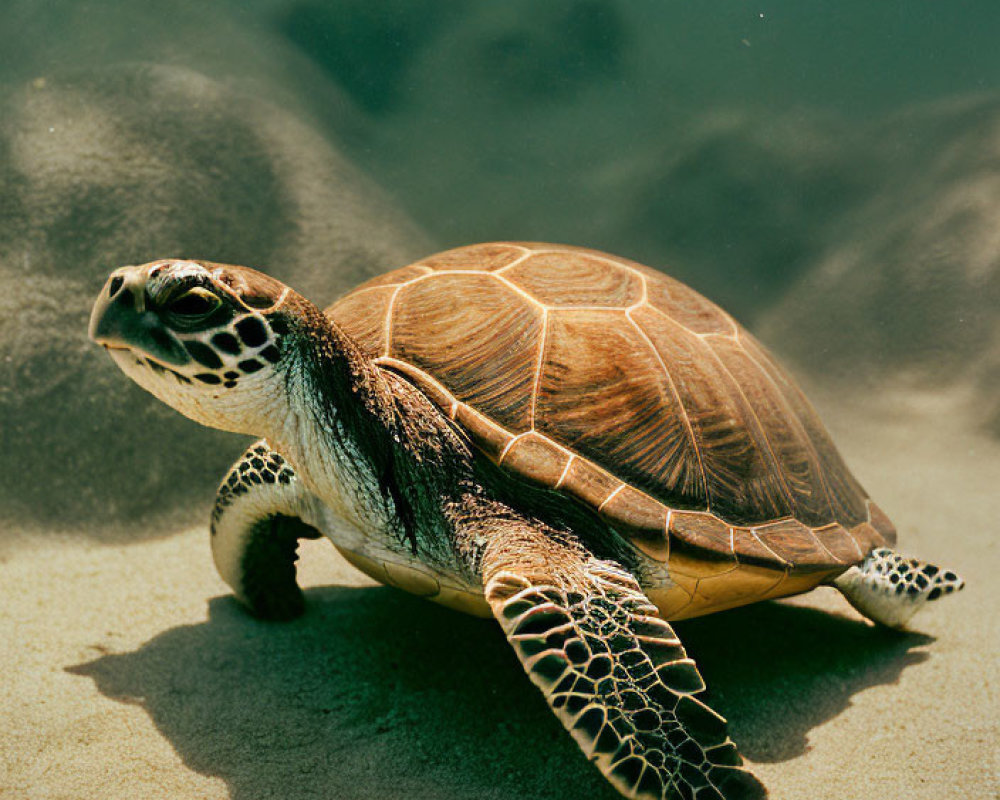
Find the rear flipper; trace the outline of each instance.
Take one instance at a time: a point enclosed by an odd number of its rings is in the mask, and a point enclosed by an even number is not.
[[[915,559],[907,559],[886,547],[872,550],[862,563],[849,569],[834,580],[834,584],[857,610],[874,621],[890,627],[902,627],[925,603],[962,589],[965,582],[953,572],[944,570],[932,564]]]

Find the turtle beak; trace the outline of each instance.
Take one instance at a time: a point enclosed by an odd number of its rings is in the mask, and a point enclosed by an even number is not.
[[[145,308],[145,287],[149,271],[144,267],[125,267],[114,272],[109,278],[95,304],[90,318],[89,335],[93,341],[107,348],[130,349],[138,350],[164,363],[179,366],[186,364],[191,360],[183,346],[164,325],[156,313]]]

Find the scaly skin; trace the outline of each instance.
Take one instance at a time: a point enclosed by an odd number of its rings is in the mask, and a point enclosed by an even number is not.
[[[908,559],[886,547],[872,550],[861,564],[852,567],[837,578],[834,583],[857,610],[880,624],[896,628],[904,626],[914,614],[927,603],[964,588],[964,581],[954,573],[918,559]]]

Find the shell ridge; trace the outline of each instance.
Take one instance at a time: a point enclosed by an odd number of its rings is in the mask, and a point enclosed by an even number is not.
[[[787,560],[780,556],[761,539],[757,532],[755,527],[749,527],[749,531],[752,537],[756,540],[758,544],[772,555],[775,561],[786,568],[789,562]]]
[[[730,384],[735,389],[745,408],[749,413],[748,420],[763,441],[771,470],[778,476],[783,494],[789,509],[794,511],[795,507],[794,496],[789,486],[783,469],[774,450],[770,437],[757,412],[740,383],[729,368],[710,344],[699,338],[704,349],[708,351],[727,377]],[[755,436],[755,443],[760,451],[759,442]]]
[[[863,560],[865,556],[865,553],[854,534],[852,529],[844,527],[847,535],[853,544],[857,552],[859,562]]]
[[[402,288],[393,306],[393,345],[390,355],[411,363],[439,379],[456,399],[485,411],[514,433],[527,430],[530,394],[536,376],[533,369],[544,306],[503,279],[485,270],[446,270],[415,278]]]
[[[611,500],[623,490],[627,487],[623,481],[619,486],[610,492],[599,505],[598,509],[598,514],[600,514]]]
[[[535,420],[538,395],[542,378],[542,374],[544,366],[544,357],[547,340],[548,326],[549,320],[547,306],[543,311],[541,327],[541,331],[539,339],[539,350],[535,370],[535,377],[530,400],[529,420],[530,430],[535,430]]]
[[[733,318],[718,306],[712,303],[705,298],[701,298],[711,304],[713,311],[718,312],[719,316],[730,328],[730,332],[709,331],[697,332],[675,318],[669,313],[653,303],[647,303],[648,307],[672,323],[682,328],[690,334],[701,339],[711,336],[727,337],[731,339],[737,337],[739,330],[739,325]],[[663,273],[662,277],[681,288],[691,290],[683,284]]]
[[[505,459],[513,446],[527,435],[527,433],[521,433],[512,437],[505,445],[499,456],[497,463],[502,466]]]
[[[405,283],[397,285],[391,296],[387,306],[386,312],[383,324],[385,331],[385,349],[384,356],[389,358],[392,348],[392,332],[393,314],[396,300],[403,287],[408,284]]]
[[[836,519],[832,490],[828,483],[825,471],[822,467],[820,456],[814,441],[791,406],[785,394],[781,389],[771,372],[757,357],[755,343],[750,341],[751,348],[747,346],[743,337],[737,337],[737,341],[747,355],[776,390],[788,418],[796,428],[812,457],[812,466],[818,478],[825,493],[831,519]]]
[[[535,254],[535,252],[519,245],[511,245],[516,247],[522,251],[522,255],[509,264],[506,265],[498,269],[494,270],[492,274],[499,275],[508,270],[522,263]]]
[[[495,272],[489,273],[476,273],[479,274],[487,274],[499,281],[506,287],[516,292],[529,302],[543,310],[543,313],[549,311],[550,307],[541,302],[528,292],[504,276],[500,275]]]
[[[833,562],[840,563],[844,563],[843,560],[838,557],[828,548],[826,546],[818,536],[816,530],[810,526],[806,526],[811,536],[818,544],[821,549],[829,555]]]
[[[387,368],[398,374],[412,384],[417,380],[424,382],[443,396],[447,396],[453,404],[458,402],[448,388],[424,370],[408,362],[389,356],[382,356],[372,359],[376,365]],[[435,404],[445,410],[436,400]],[[417,388],[423,390],[418,383]],[[428,398],[434,402],[433,397]]]
[[[571,453],[558,480],[553,488],[558,490],[560,489],[573,463],[577,456],[575,454]]]
[[[639,278],[642,289],[642,293],[640,298],[634,306],[630,308],[637,308],[645,304],[648,305],[648,283],[647,276],[636,270],[626,265],[622,265],[627,269],[631,270]]]
[[[711,498],[710,489],[700,449],[697,442],[687,409],[684,405],[675,383],[661,355],[646,332],[632,316],[630,311],[626,310],[625,314],[634,328],[637,330],[663,370],[671,390],[681,411],[687,433],[698,463],[707,509],[711,509]]]

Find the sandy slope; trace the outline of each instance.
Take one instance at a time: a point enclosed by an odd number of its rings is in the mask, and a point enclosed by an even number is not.
[[[336,558],[324,543],[310,543],[302,565],[311,608],[302,620],[282,626],[255,622],[240,611],[212,570],[204,529],[125,546],[23,534],[0,561],[5,600],[0,615],[0,708],[0,784],[10,798],[409,798],[609,798],[616,796],[578,754],[526,680],[494,627],[369,583]],[[718,706],[731,720],[734,737],[776,798],[891,798],[990,797],[997,793],[997,601],[996,487],[1000,481],[1000,447],[961,430],[958,420],[927,399],[921,406],[887,402],[882,410],[825,402],[825,416],[863,482],[898,522],[903,549],[958,568],[970,583],[966,592],[917,616],[911,632],[894,634],[869,627],[829,589],[789,603],[761,604],[677,626],[707,678]]]

